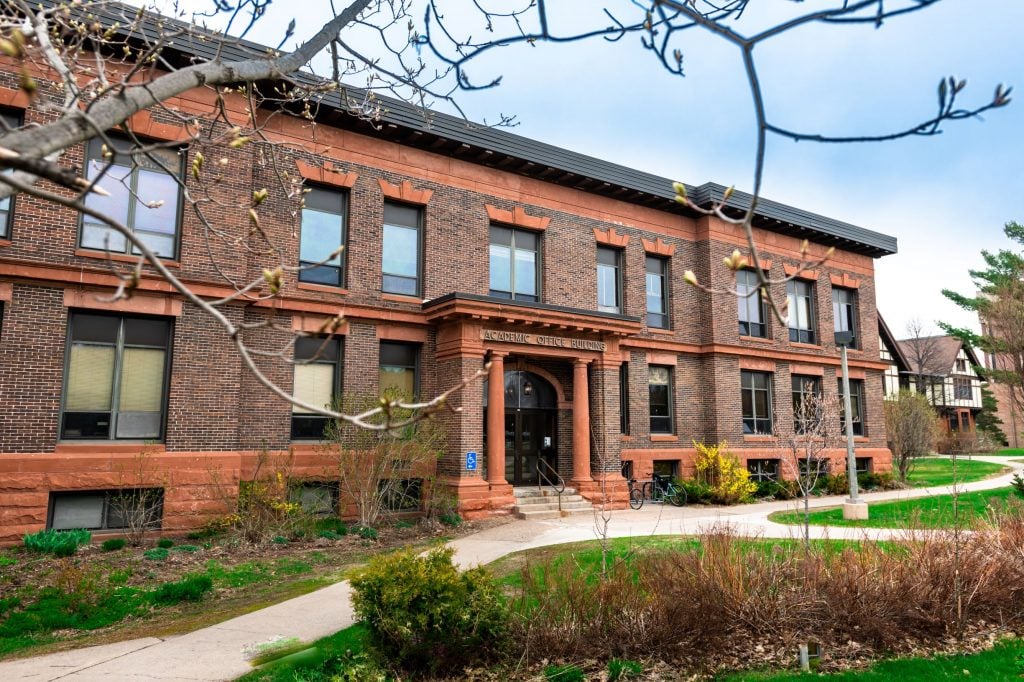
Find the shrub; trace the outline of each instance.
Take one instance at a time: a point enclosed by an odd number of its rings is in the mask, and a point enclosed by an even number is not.
[[[213,589],[212,579],[205,575],[190,575],[179,581],[164,583],[150,593],[150,599],[155,603],[165,605],[177,604],[183,601],[199,602],[205,594]]]
[[[275,536],[272,540],[272,544],[286,545],[289,541],[287,537],[281,536]]]
[[[147,550],[143,552],[143,557],[149,560],[158,561],[165,561],[169,554],[168,548],[153,548],[153,549]]]
[[[582,669],[575,665],[571,664],[566,664],[562,665],[549,665],[544,670],[544,678],[549,682],[586,682],[586,677]]]
[[[173,540],[166,538],[160,538],[157,542],[157,547],[166,549],[170,548],[174,546]]]
[[[634,661],[618,659],[611,659],[608,663],[608,678],[609,682],[617,682],[634,678],[639,678],[643,671],[642,665]]]
[[[448,512],[439,516],[438,520],[443,524],[454,528],[460,526],[463,522],[462,516],[455,512]]]
[[[37,552],[54,554],[59,557],[65,557],[73,554],[77,551],[78,547],[89,543],[91,539],[91,532],[84,530],[58,530],[46,529],[33,534],[25,534],[24,543],[27,549]]]
[[[440,547],[421,557],[408,550],[376,557],[351,580],[355,613],[368,628],[375,643],[388,660],[409,670],[460,671],[464,666],[501,650],[505,639],[508,614],[498,586],[489,571],[479,566],[462,572],[452,563],[453,549]]]
[[[898,489],[902,487],[892,472],[877,473],[870,472],[870,473],[858,475],[858,483],[860,487],[866,490],[887,490]]]
[[[1020,496],[1024,497],[1024,478],[1021,477],[1019,473],[1014,475],[1011,484],[1014,489],[1015,493]]]
[[[721,504],[734,504],[749,501],[757,489],[757,484],[749,480],[749,471],[740,462],[738,458],[727,451],[727,442],[723,441],[716,445],[707,445],[693,441],[697,454],[695,465],[698,480],[712,488],[712,501]]]
[[[191,553],[199,551],[200,547],[195,545],[187,544],[177,545],[172,547],[170,551],[181,552],[186,552]]]
[[[796,481],[788,480],[782,480],[778,481],[770,480],[757,481],[757,490],[754,496],[761,499],[792,500],[799,496],[799,487]]]
[[[339,540],[343,537],[336,532],[332,530],[322,530],[317,533],[317,537],[326,539],[331,540]]]
[[[126,540],[122,538],[111,538],[103,542],[101,546],[102,550],[106,552],[116,551],[124,548],[126,544]]]
[[[841,495],[847,493],[849,489],[847,476],[844,472],[843,474],[827,475],[821,478],[816,488],[820,490],[824,490],[827,494],[834,495]]]
[[[348,528],[344,522],[339,518],[335,517],[323,517],[315,520],[313,524],[314,529],[318,531],[328,530],[333,532],[340,536],[345,536],[348,532]]]
[[[680,479],[677,484],[686,491],[688,504],[707,504],[711,502],[713,495],[713,489],[705,483],[699,480]]]
[[[375,540],[378,538],[378,534],[377,530],[367,526],[360,526],[356,531],[360,538],[371,540]]]

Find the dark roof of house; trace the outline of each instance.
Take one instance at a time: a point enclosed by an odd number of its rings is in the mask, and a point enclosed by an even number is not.
[[[972,366],[978,367],[977,359],[970,346],[965,346],[959,338],[946,335],[938,335],[901,340],[897,342],[906,360],[909,371],[914,374],[945,377],[950,375],[953,371],[956,358],[961,348],[965,349]]]
[[[879,312],[877,317],[880,338],[893,357],[894,362],[900,372],[906,372],[910,366],[902,349],[883,318]]]
[[[335,91],[325,94],[323,101],[328,110],[321,115],[326,122],[363,133],[557,184],[679,214],[696,215],[693,211],[674,201],[673,180],[514,134],[505,130],[469,122],[459,117],[435,111],[427,112],[404,101],[381,97],[383,105],[380,121],[369,121],[351,114],[345,99],[347,93]],[[875,257],[897,253],[897,241],[894,237],[760,197],[754,223],[761,228]],[[237,39],[224,44],[210,39],[213,34],[192,30],[174,41],[172,48],[187,60],[220,58],[233,61],[268,54],[269,47]],[[722,198],[727,188],[714,182],[696,186],[687,185],[688,198],[698,206],[707,207]],[[118,23],[122,10],[134,16],[138,8],[113,5],[92,9],[101,21],[113,25]],[[727,212],[739,216],[750,205],[751,195],[736,190],[725,204]],[[190,25],[176,20],[153,16],[150,21],[142,22],[141,31],[151,39],[159,32],[158,21],[183,27]],[[295,82],[312,85],[320,81],[312,74],[304,72],[292,77]]]

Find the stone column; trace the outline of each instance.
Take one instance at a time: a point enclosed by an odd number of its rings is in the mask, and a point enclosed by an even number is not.
[[[574,363],[573,396],[573,471],[572,480],[577,487],[592,480],[590,472],[590,424],[588,374],[587,369],[588,361],[583,359],[576,359]]]
[[[490,355],[490,367],[488,377],[487,438],[487,448],[488,482],[492,485],[506,485],[505,472],[505,414],[504,391],[504,358],[505,354],[492,351]]]

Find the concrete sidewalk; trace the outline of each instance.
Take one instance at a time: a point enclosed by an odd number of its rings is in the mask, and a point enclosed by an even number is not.
[[[353,624],[348,582],[342,582],[300,597],[184,635],[163,639],[147,638],[0,663],[0,679],[5,682],[67,680],[76,682],[122,680],[206,681],[231,680],[251,670],[247,656],[261,644],[285,638],[314,640]],[[737,533],[754,536],[786,538],[800,536],[800,527],[775,524],[766,518],[774,511],[798,509],[800,501],[763,503],[733,507],[674,507],[647,505],[640,511],[627,510],[612,512],[609,533],[615,537],[692,534],[715,526],[728,525]],[[578,516],[562,519],[513,522],[453,541],[457,562],[463,566],[483,564],[520,550],[597,538],[593,516]],[[901,530],[811,527],[812,536],[839,539],[887,539],[901,537]],[[1007,487],[1014,472],[1024,470],[1024,465],[996,457],[977,457],[973,459],[998,463],[1011,467],[1012,473],[960,486],[961,492]],[[869,503],[950,494],[948,487],[867,493],[863,496]],[[811,508],[835,506],[843,501],[840,496],[813,498]]]

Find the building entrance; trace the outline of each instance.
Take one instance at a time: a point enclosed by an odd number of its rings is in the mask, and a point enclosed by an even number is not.
[[[549,478],[553,478],[552,472],[557,470],[557,405],[556,392],[549,382],[532,372],[520,370],[511,370],[504,373],[505,411],[505,480],[513,485],[538,485],[541,481],[539,473],[542,469]]]

